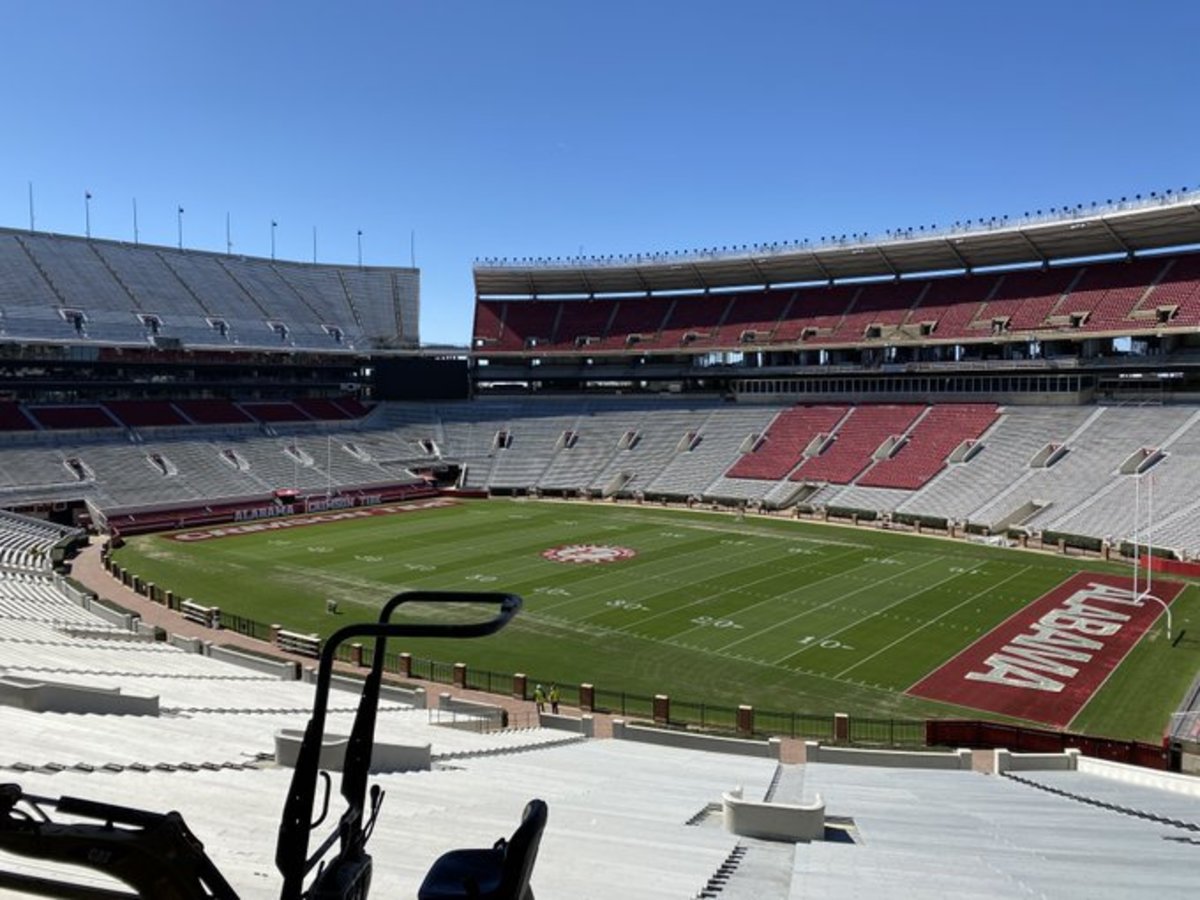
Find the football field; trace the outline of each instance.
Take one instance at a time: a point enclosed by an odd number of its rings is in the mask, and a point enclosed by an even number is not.
[[[501,673],[526,672],[532,680],[643,694],[667,693],[674,699],[809,713],[849,712],[867,717],[1005,714],[987,695],[1025,677],[1041,703],[1013,716],[1109,736],[1159,740],[1165,722],[1200,667],[1200,640],[1190,624],[1200,616],[1200,590],[1184,584],[1172,604],[1177,641],[1166,641],[1160,611],[1087,602],[1022,623],[1019,615],[1035,600],[1050,604],[1079,571],[1129,577],[1129,569],[1056,556],[862,528],[600,503],[441,500],[429,505],[365,509],[130,538],[116,558],[141,577],[222,611],[303,632],[329,633],[350,621],[372,620],[382,602],[403,589],[508,591],[524,597],[525,609],[502,634],[472,642],[416,641],[394,650]],[[927,689],[930,676],[954,662],[976,682],[950,692]],[[1034,629],[973,659],[1001,627]],[[325,611],[328,599],[337,600],[338,615]],[[996,659],[1010,661],[998,677]]]

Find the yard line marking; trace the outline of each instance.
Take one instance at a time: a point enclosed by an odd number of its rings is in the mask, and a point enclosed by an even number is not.
[[[912,636],[961,608],[971,603],[976,602],[985,595],[997,589],[1006,583],[1030,570],[1031,566],[1026,565],[1016,572],[981,592],[972,596],[925,623],[910,631],[901,637],[867,656],[838,673],[833,677],[840,678],[849,672],[902,642],[907,640]]]
[[[961,577],[967,573],[963,572],[955,572],[929,585],[925,585],[877,611],[873,612],[822,636],[822,640],[827,640],[853,628],[909,600],[941,585]],[[803,647],[784,656],[777,662],[781,663],[810,649],[814,646],[820,646],[818,643]],[[982,560],[972,565],[968,572],[978,566],[986,562]]]
[[[705,595],[701,600],[707,600],[723,594],[744,593],[747,586],[789,573],[800,572],[827,562],[838,560],[855,552],[857,548],[852,548],[833,557],[821,556],[800,564],[773,570],[772,574],[762,579],[744,583],[736,587],[724,588],[718,593]],[[696,572],[696,567],[691,564],[660,572],[641,572],[644,581],[669,581],[670,586],[665,590],[649,594],[638,594],[637,599],[642,602],[649,602],[655,598],[672,592],[678,588],[677,576],[684,572]],[[765,566],[773,566],[790,560],[791,556],[786,550],[772,557],[760,558],[732,570],[726,567],[724,560],[714,560],[713,577],[721,577],[745,568],[761,568]],[[599,590],[574,596],[569,599],[542,608],[541,612],[549,612],[572,603],[593,599],[608,593],[631,593],[627,588],[613,585],[609,577]],[[706,543],[694,550],[672,557],[672,561],[700,554],[711,554],[713,547]],[[654,618],[685,607],[679,606],[649,618]],[[611,574],[604,571],[593,577]],[[585,619],[601,611],[586,614]],[[776,599],[787,594],[781,594],[769,599]],[[648,618],[642,618],[638,622],[645,622]],[[675,546],[674,541],[666,546]]]
[[[639,627],[646,622],[660,617],[673,614],[696,604],[717,598],[733,591],[723,590],[719,592],[707,594],[697,599],[673,608],[638,620]],[[776,602],[799,590],[806,590],[812,586],[842,575],[842,571],[817,581],[808,583],[801,588],[796,588],[790,591],[770,597],[743,609],[748,610],[766,603]],[[744,583],[743,587],[780,577],[781,573],[775,572],[768,576]],[[859,548],[853,548],[838,556],[821,560],[821,562],[832,561],[853,554]],[[667,640],[673,640],[702,626],[693,626],[670,636]],[[802,571],[807,566],[797,566],[793,571]],[[725,648],[717,648],[716,652],[720,652]],[[850,569],[845,571],[855,571]]]
[[[717,652],[712,649],[678,643],[670,639],[658,638],[606,626],[592,625],[577,630],[594,635],[607,635],[618,634],[624,637],[631,637],[648,643],[685,648],[704,655],[736,660],[763,668],[775,669],[795,675],[838,683],[843,688],[848,685],[858,689],[895,696],[898,692],[894,689],[866,683],[840,679],[825,673],[779,665],[764,660]],[[576,630],[575,621],[553,617],[544,617],[534,613],[523,613],[510,627],[520,628],[531,620],[552,623],[566,630]],[[828,698],[823,697],[817,698],[840,701],[845,698],[842,693]]]
[[[747,635],[719,648],[718,651],[726,651],[731,647],[775,630],[782,626],[838,603],[847,598],[923,568],[945,559],[945,557],[939,555],[926,562],[884,578],[873,579],[863,587],[841,594],[837,597],[817,606],[811,607],[795,615],[776,622],[765,628]],[[805,590],[829,580],[844,577],[845,572],[840,572],[797,589]],[[862,565],[846,571],[853,572],[862,567]],[[875,565],[866,561],[863,565]]]

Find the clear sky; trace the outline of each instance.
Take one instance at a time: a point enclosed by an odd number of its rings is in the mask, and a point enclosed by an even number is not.
[[[224,251],[228,213],[235,253],[269,256],[274,219],[277,257],[311,261],[315,226],[319,261],[355,263],[360,228],[364,264],[409,265],[411,236],[422,275],[422,339],[465,344],[470,335],[475,257],[569,256],[680,250],[927,225],[1200,185],[1200,3],[1153,0],[1005,0],[998,2],[693,0],[348,2],[217,0],[5,0],[0,3],[0,225],[27,227],[29,183],[39,230],[82,234],[88,190],[93,236],[132,240],[135,197],[142,242],[175,245],[180,205],[185,246]]]

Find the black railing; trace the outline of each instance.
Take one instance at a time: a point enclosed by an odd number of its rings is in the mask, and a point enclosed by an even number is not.
[[[872,744],[889,747],[893,746],[912,745],[924,746],[926,738],[924,721],[867,718],[852,716],[849,720],[849,744]]]
[[[258,621],[222,611],[220,619],[221,628],[256,639],[269,642],[271,638],[271,629],[270,625]]]
[[[792,712],[781,712],[756,709],[754,717],[756,730],[765,734],[793,738],[804,738],[818,740],[832,740],[834,736],[833,715]]]

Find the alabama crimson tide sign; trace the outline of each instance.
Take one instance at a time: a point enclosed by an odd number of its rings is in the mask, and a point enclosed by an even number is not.
[[[589,544],[572,544],[551,548],[542,552],[542,557],[553,562],[576,564],[594,564],[618,562],[630,559],[637,555],[636,551],[630,548],[617,546]]]

